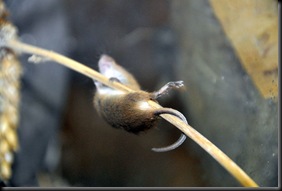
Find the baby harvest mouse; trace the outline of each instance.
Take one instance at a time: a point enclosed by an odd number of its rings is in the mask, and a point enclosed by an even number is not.
[[[103,117],[112,127],[123,129],[131,133],[138,134],[139,132],[144,131],[156,126],[161,114],[170,114],[175,116],[187,123],[186,118],[179,111],[169,108],[165,108],[157,109],[151,108],[147,101],[152,100],[157,102],[157,98],[166,93],[172,88],[178,88],[183,86],[183,81],[169,82],[158,91],[150,93],[141,90],[139,85],[135,78],[126,70],[116,63],[114,59],[107,55],[102,55],[98,62],[99,72],[112,81],[117,81],[136,91],[134,92],[125,92],[111,88],[99,82],[94,80],[97,91],[94,97],[94,105],[99,115]],[[180,137],[174,144],[161,148],[152,148],[153,151],[158,152],[163,152],[172,150],[178,147],[185,141],[186,137],[183,133]]]

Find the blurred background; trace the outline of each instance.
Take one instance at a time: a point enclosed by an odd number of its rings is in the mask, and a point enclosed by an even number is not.
[[[18,34],[21,41],[58,52],[95,69],[101,54],[108,54],[133,74],[139,82],[143,90],[155,91],[169,81],[184,80],[185,88],[172,91],[160,100],[161,105],[179,110],[187,117],[189,124],[210,140],[224,152],[261,186],[278,186],[278,5],[278,1],[247,0],[227,1],[188,0],[184,1],[170,0],[90,0],[47,0],[43,1],[31,0],[5,0],[5,4],[10,13],[9,19],[18,29]],[[34,64],[26,62],[29,55],[23,54],[20,58],[24,71],[21,83],[20,123],[18,130],[20,149],[15,155],[12,178],[9,182],[9,186],[38,186],[59,187],[66,186],[99,187],[218,187],[241,186],[231,175],[200,147],[188,138],[181,147],[167,153],[156,153],[151,151],[152,147],[166,146],[176,141],[181,132],[176,128],[162,120],[156,128],[137,136],[111,127],[97,115],[92,103],[95,87],[92,80],[78,73],[52,62]]]

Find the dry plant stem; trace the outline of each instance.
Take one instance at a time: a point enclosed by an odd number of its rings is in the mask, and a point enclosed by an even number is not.
[[[57,62],[71,69],[91,78],[101,82],[102,83],[110,87],[124,91],[130,92],[134,90],[132,90],[126,86],[114,81],[110,81],[98,72],[78,62],[61,55],[52,51],[47,50],[43,49],[14,40],[12,40],[8,42],[6,46],[18,51],[21,52],[29,53],[33,55],[38,55],[49,59]]]
[[[235,178],[244,186],[249,187],[259,187],[244,171],[225,154],[212,143],[193,128],[189,125],[186,124],[178,118],[172,115],[166,114],[162,114],[161,117],[169,122],[175,126],[203,148],[206,151],[216,160]],[[97,80],[106,85],[110,87],[124,91],[131,92],[135,91],[117,82],[112,82],[99,73],[92,69],[83,65],[80,63],[59,54],[54,52],[42,49],[16,41],[11,41],[7,43],[8,48],[9,47],[20,52],[28,53],[46,57],[80,73],[93,79]],[[160,105],[153,101],[149,101],[150,106],[157,109],[162,108]]]
[[[258,186],[244,171],[225,154],[218,148],[212,143],[202,135],[189,125],[188,125],[175,116],[166,114],[159,115],[179,129],[198,144],[206,151],[217,161],[231,174],[243,185],[247,187],[258,187]],[[149,101],[150,106],[151,106],[157,109],[161,108],[161,106],[153,101]]]

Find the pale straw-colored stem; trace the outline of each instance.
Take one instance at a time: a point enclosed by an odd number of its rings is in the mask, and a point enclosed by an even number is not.
[[[44,58],[45,57],[49,59],[47,60],[52,60],[65,66],[86,76],[93,79],[98,81],[110,87],[124,91],[129,91],[127,92],[134,91],[129,88],[115,81],[109,81],[108,79],[98,72],[78,62],[67,57],[52,51],[47,50],[30,45],[21,42],[16,40],[12,40],[7,43],[7,46],[19,52],[26,53],[28,53],[32,55],[38,55]]]
[[[188,124],[184,123],[183,121],[176,117],[172,115],[166,114],[162,114],[161,117],[169,122],[175,126],[199,145],[207,152],[217,161],[234,177],[244,186],[249,187],[258,187],[258,186],[243,170],[224,153],[217,147],[211,142],[192,127]],[[161,108],[161,106],[153,101],[149,101],[149,104],[153,107],[157,109]]]
[[[162,114],[161,117],[169,122],[175,126],[189,137],[198,144],[226,169],[227,171],[245,187],[259,187],[244,171],[225,154],[211,142],[189,125],[185,123],[178,118],[172,115],[168,114]],[[82,64],[71,59],[54,52],[46,50],[17,41],[11,41],[7,43],[7,46],[17,51],[24,53],[29,53],[29,54],[42,56],[59,63],[88,77],[98,81],[110,87],[124,91],[131,92],[135,91],[115,81],[110,81],[105,77],[98,72]],[[163,107],[152,101],[148,101],[151,107],[159,109]]]

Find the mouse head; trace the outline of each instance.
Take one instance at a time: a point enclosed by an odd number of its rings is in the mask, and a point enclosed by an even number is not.
[[[102,74],[109,79],[116,79],[121,83],[125,85],[129,86],[134,89],[139,89],[139,86],[137,82],[133,76],[127,71],[115,62],[115,60],[111,57],[107,55],[103,54],[100,58],[98,63],[99,71]],[[105,86],[99,82],[95,81],[94,82],[98,90],[102,88],[107,89],[112,89],[112,88]]]

